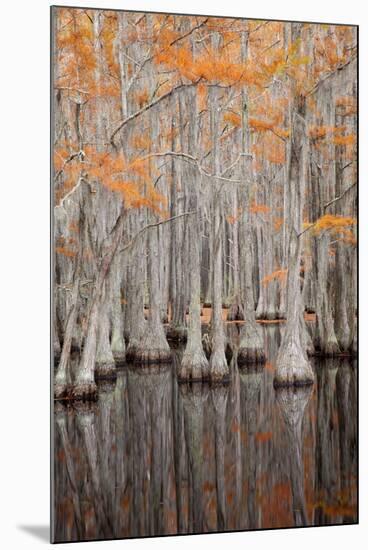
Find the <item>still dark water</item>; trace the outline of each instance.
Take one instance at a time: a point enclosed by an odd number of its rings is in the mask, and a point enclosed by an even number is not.
[[[348,358],[313,360],[317,380],[312,388],[293,390],[273,390],[274,363],[280,339],[278,325],[264,327],[269,362],[259,371],[240,371],[232,364],[232,380],[228,386],[212,388],[206,385],[177,385],[176,364],[180,359],[180,350],[175,350],[173,364],[165,367],[140,368],[136,366],[119,370],[116,383],[99,385],[99,401],[92,405],[79,404],[67,407],[57,403],[55,409],[54,519],[56,541],[68,541],[283,527],[352,523],[357,522],[357,366]],[[236,338],[237,326],[228,327]]]

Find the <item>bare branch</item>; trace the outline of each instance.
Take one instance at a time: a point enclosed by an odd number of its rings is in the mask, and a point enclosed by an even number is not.
[[[323,206],[323,211],[325,212],[328,207],[340,200],[356,185],[355,181],[351,186],[344,191],[340,196],[336,197],[327,203]],[[317,224],[318,220],[317,220],[309,226],[296,236],[299,238]]]
[[[342,199],[356,184],[358,182],[355,182],[350,186],[339,196],[330,201],[324,205],[324,211],[331,205]]]
[[[148,229],[171,222],[182,217],[192,215],[198,212],[198,210],[194,210],[194,211],[185,212],[164,220],[160,220],[156,222],[149,224],[144,227],[132,238],[130,242],[123,246],[119,251],[119,252],[123,252],[127,250],[132,247],[142,234],[146,232]]]
[[[333,71],[329,73],[320,79],[305,95],[305,97],[309,97],[308,96],[313,94],[318,91],[319,87],[327,80],[333,76],[338,72],[344,69],[345,68],[357,58],[356,54],[355,54],[345,63],[341,65],[340,65]]]
[[[170,91],[151,102],[122,121],[121,121],[113,132],[110,138],[110,142],[113,147],[116,148],[114,141],[114,139],[118,132],[129,123],[142,115],[147,111],[180,90],[185,89],[189,87],[196,86],[200,82],[201,78],[196,81],[192,83],[186,84],[181,84],[171,89]]]
[[[194,164],[198,169],[201,174],[209,178],[214,178],[224,182],[235,183],[242,183],[242,181],[224,177],[222,175],[218,175],[207,172],[202,166],[199,160],[195,157],[186,153],[171,151],[168,151],[160,153],[151,153],[136,161],[142,162],[151,158],[158,157],[166,157],[164,156],[178,157],[183,159]],[[237,163],[241,156],[250,156],[247,154],[241,154],[236,161]],[[232,166],[231,164],[223,173],[226,173]],[[232,164],[235,165],[235,163]]]

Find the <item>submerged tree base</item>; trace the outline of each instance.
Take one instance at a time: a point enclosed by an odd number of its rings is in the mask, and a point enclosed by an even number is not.
[[[183,326],[169,326],[167,329],[166,334],[166,338],[171,341],[186,342],[187,340],[187,327]]]
[[[244,319],[244,314],[243,309],[240,303],[238,302],[234,302],[230,307],[227,314],[227,321],[243,321]]]
[[[137,343],[129,342],[125,355],[125,360],[127,363],[131,363],[134,362],[137,348],[138,344]]]
[[[135,353],[134,362],[136,364],[147,364],[170,363],[172,360],[172,355],[170,350],[155,348],[157,349],[140,349],[138,348]]]
[[[79,383],[74,385],[69,398],[76,400],[89,401],[93,401],[97,400],[98,394],[97,390],[97,386],[95,382],[91,383]]]
[[[116,367],[115,362],[110,361],[106,362],[96,363],[95,370],[95,379],[105,379],[116,378]]]
[[[114,360],[116,365],[121,365],[125,363],[126,361],[126,353],[124,352],[113,352],[113,354]]]
[[[274,381],[274,387],[306,386],[314,383],[314,372],[309,362],[300,350],[296,349],[294,345],[291,344],[284,347],[277,360],[276,365],[276,371]]]
[[[54,398],[59,400],[66,399],[68,398],[71,392],[72,387],[70,383],[57,383],[55,384],[54,385]]]
[[[241,339],[237,355],[237,360],[238,366],[243,366],[249,364],[259,363],[260,364],[265,363],[266,359],[264,348],[263,336],[261,327],[254,322],[248,321],[243,326],[241,335]]]
[[[178,373],[178,381],[183,382],[200,382],[209,380],[209,364],[204,352],[202,349],[192,351],[192,350],[185,351]]]
[[[271,310],[267,311],[262,311],[256,312],[256,319],[259,320],[263,320],[272,321],[284,318],[285,317],[279,317],[279,313],[275,310]]]
[[[239,349],[237,356],[237,363],[239,367],[245,366],[249,364],[258,364],[260,365],[266,363],[266,356],[264,350],[259,348],[253,348],[249,347],[247,348],[243,347]]]
[[[217,350],[212,352],[209,363],[210,369],[210,379],[211,383],[225,383],[229,382],[230,378],[229,366],[228,366],[225,354],[223,350]]]

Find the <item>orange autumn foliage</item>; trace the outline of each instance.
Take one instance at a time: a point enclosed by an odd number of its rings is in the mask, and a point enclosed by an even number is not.
[[[270,212],[270,208],[267,206],[263,204],[258,204],[254,202],[253,202],[250,207],[250,211],[251,213],[262,214],[267,214]]]
[[[234,112],[231,112],[229,111],[225,113],[223,118],[224,120],[224,122],[228,122],[234,126],[237,127],[241,126],[241,119],[240,115]]]
[[[260,443],[264,443],[271,440],[272,438],[272,432],[257,432],[255,435],[255,437],[256,441]]]
[[[316,236],[323,231],[330,231],[332,230],[337,231],[356,225],[356,219],[351,217],[337,216],[330,214],[326,214],[318,219],[313,226],[313,232]]]
[[[288,269],[279,269],[266,276],[262,279],[262,284],[266,286],[267,285],[271,282],[273,281],[277,281],[281,284],[283,285],[286,283],[287,273]]]
[[[66,256],[71,258],[76,256],[76,251],[70,248],[63,246],[65,247],[56,247],[55,250],[56,253],[59,254]]]

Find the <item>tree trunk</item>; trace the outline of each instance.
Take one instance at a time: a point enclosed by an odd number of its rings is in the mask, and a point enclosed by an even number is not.
[[[304,198],[306,166],[306,134],[303,103],[291,115],[292,126],[288,176],[289,209],[289,238],[287,288],[287,320],[277,358],[274,383],[276,386],[283,385],[296,385],[313,383],[314,377],[313,371],[307,357],[306,350],[304,346],[306,328],[303,316],[303,308],[300,285],[300,271],[302,240],[301,232]]]
[[[95,368],[95,378],[116,377],[116,367],[110,343],[109,335],[110,331],[109,314],[110,303],[109,302],[107,292],[107,278],[105,281],[105,289],[104,289],[99,310],[99,320],[97,344],[97,348]]]
[[[254,306],[253,283],[253,266],[252,249],[251,245],[252,241],[252,234],[250,218],[250,186],[253,180],[252,159],[250,151],[250,135],[248,119],[248,100],[245,88],[242,89],[242,145],[241,150],[242,156],[240,161],[241,171],[241,178],[244,183],[243,194],[243,203],[244,205],[242,223],[243,227],[243,240],[242,245],[244,276],[244,318],[245,322],[242,328],[237,358],[238,365],[244,365],[248,363],[264,362],[265,360],[263,337],[260,326],[256,324]],[[242,61],[245,62],[248,56],[248,39],[246,34],[242,32]]]
[[[77,370],[72,393],[74,399],[95,399],[97,390],[94,378],[94,374],[97,345],[97,332],[99,320],[100,304],[104,283],[114,257],[121,240],[125,217],[124,212],[124,206],[111,233],[111,244],[106,246],[102,254],[102,259],[97,274],[91,300],[91,306],[88,318],[87,333],[80,363]]]

